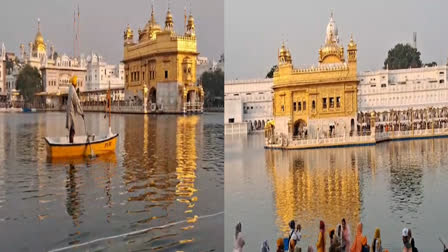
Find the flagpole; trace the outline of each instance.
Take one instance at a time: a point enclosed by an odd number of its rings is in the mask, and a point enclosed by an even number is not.
[[[109,131],[111,131],[111,105],[112,107],[111,100],[110,85],[110,79],[109,81],[108,95],[109,103]]]
[[[187,30],[187,1],[185,2],[184,15],[184,32],[188,31]]]
[[[74,34],[73,41],[73,57],[76,57],[76,10],[74,10],[74,17],[73,22],[74,20],[73,27],[73,36]]]
[[[80,30],[79,32],[80,24],[80,14],[79,3],[78,6],[78,15],[77,30],[77,34],[78,50],[78,56],[80,56],[80,38],[79,40],[80,34]]]

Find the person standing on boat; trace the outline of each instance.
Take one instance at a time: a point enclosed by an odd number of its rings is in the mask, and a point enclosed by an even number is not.
[[[69,131],[69,143],[73,143],[74,138],[75,134],[75,123],[74,119],[76,115],[77,114],[81,116],[84,120],[84,113],[81,106],[78,96],[75,89],[77,85],[77,77],[75,74],[70,80],[70,81],[72,85],[69,85],[68,97],[67,101],[66,112],[66,127]]]

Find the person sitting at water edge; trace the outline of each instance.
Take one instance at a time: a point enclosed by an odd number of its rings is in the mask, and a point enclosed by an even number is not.
[[[261,250],[261,252],[270,252],[270,248],[269,247],[268,242],[269,241],[265,240],[262,245]]]
[[[240,222],[236,225],[235,230],[235,235],[234,248],[233,252],[242,252],[245,244],[245,242],[242,236],[242,225]]]
[[[325,252],[325,223],[321,220],[319,224],[319,229],[320,229],[317,243],[316,244],[317,252]]]
[[[298,238],[296,234],[295,227],[296,229],[295,222],[294,220],[291,220],[289,224],[290,230],[291,228],[288,239],[289,243],[288,247],[291,248],[291,241],[294,240],[294,244],[297,244],[298,240]]]
[[[298,241],[300,241],[302,237],[301,230],[301,224],[297,224],[296,234],[297,240]],[[297,243],[296,245],[298,245]]]
[[[362,228],[362,223],[358,223],[357,228],[357,233],[354,241],[350,249],[351,252],[361,252],[362,250],[362,241],[363,237]]]
[[[69,143],[73,143],[75,134],[75,121],[74,119],[77,113],[78,114],[84,119],[84,114],[77,94],[75,89],[77,85],[77,77],[75,74],[70,80],[70,81],[72,85],[69,85],[68,97],[67,101],[66,112],[66,127],[69,131]]]
[[[383,252],[382,249],[381,239],[380,234],[380,229],[378,228],[376,228],[373,241],[372,242],[372,252]]]
[[[289,243],[289,251],[294,251],[294,250],[296,246],[296,241],[295,240],[291,240]]]
[[[406,228],[405,227],[402,231],[402,239],[403,243],[404,247],[403,245],[403,250],[401,251],[406,252],[412,252],[411,242],[410,244],[409,239],[408,229]]]
[[[329,251],[332,252],[339,252],[341,251],[339,238],[338,237],[335,233],[335,230],[333,229],[329,231],[330,243]]]
[[[284,243],[283,238],[278,238],[277,241],[277,250],[275,251],[280,252],[284,252]]]
[[[360,251],[365,252],[370,252],[370,248],[367,241],[367,237],[365,236],[364,235],[361,242],[362,248],[362,250]]]
[[[415,242],[413,236],[412,238],[412,234],[411,229],[408,229],[409,242],[410,242],[412,250],[412,252],[418,252],[418,250],[415,246]]]
[[[339,251],[343,251],[342,246],[342,225],[340,224],[338,224],[336,228],[335,238],[337,245],[338,243],[338,248],[337,246],[336,251],[341,252]]]
[[[345,252],[349,252],[350,250],[351,241],[350,238],[351,236],[350,229],[347,224],[345,218],[343,218],[342,221],[342,238],[341,247],[341,251]]]

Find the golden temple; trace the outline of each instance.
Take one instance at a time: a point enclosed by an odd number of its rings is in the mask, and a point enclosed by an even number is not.
[[[294,68],[290,51],[283,43],[278,53],[278,68],[274,75],[274,88],[273,109],[276,132],[282,134],[290,139],[308,136],[313,138],[330,136],[338,131],[344,130],[344,133],[353,133],[356,129],[355,124],[357,112],[357,90],[359,82],[357,78],[357,46],[351,37],[347,50],[348,57],[346,61],[344,54],[344,48],[339,41],[338,30],[332,14],[327,26],[325,44],[319,49],[319,65],[306,68]]]
[[[202,112],[204,96],[204,92],[201,86],[196,79],[197,51],[197,43],[194,19],[191,12],[185,26],[185,33],[179,36],[174,30],[174,25],[173,16],[169,8],[166,15],[165,25],[164,29],[155,21],[154,7],[152,7],[151,16],[144,28],[138,30],[138,42],[134,42],[134,34],[129,25],[124,33],[124,57],[123,61],[125,65],[125,91],[126,99],[131,100],[143,105],[146,110],[155,112],[158,111],[172,113]]]

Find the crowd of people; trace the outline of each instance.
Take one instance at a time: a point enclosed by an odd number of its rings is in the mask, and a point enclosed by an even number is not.
[[[304,246],[302,239],[302,228],[300,224],[296,224],[294,220],[291,220],[289,224],[290,230],[286,238],[282,237],[277,239],[276,247],[277,248],[271,251],[283,252],[287,251],[294,252],[301,252],[303,246],[307,252],[322,252],[327,251],[327,246],[329,252],[388,252],[388,249],[383,248],[381,238],[381,233],[379,228],[376,228],[370,244],[368,243],[368,239],[363,233],[363,224],[358,222],[356,233],[352,241],[350,229],[345,219],[342,219],[341,224],[338,224],[335,229],[328,230],[328,235],[324,221],[320,221],[318,237],[315,246]],[[402,231],[402,252],[418,252],[411,230],[411,229],[405,227]],[[243,252],[243,249],[246,243],[242,235],[242,223],[237,223],[236,228],[233,252]],[[270,252],[271,249],[267,240],[261,244],[261,252]],[[448,252],[448,248],[443,243],[443,252]]]

